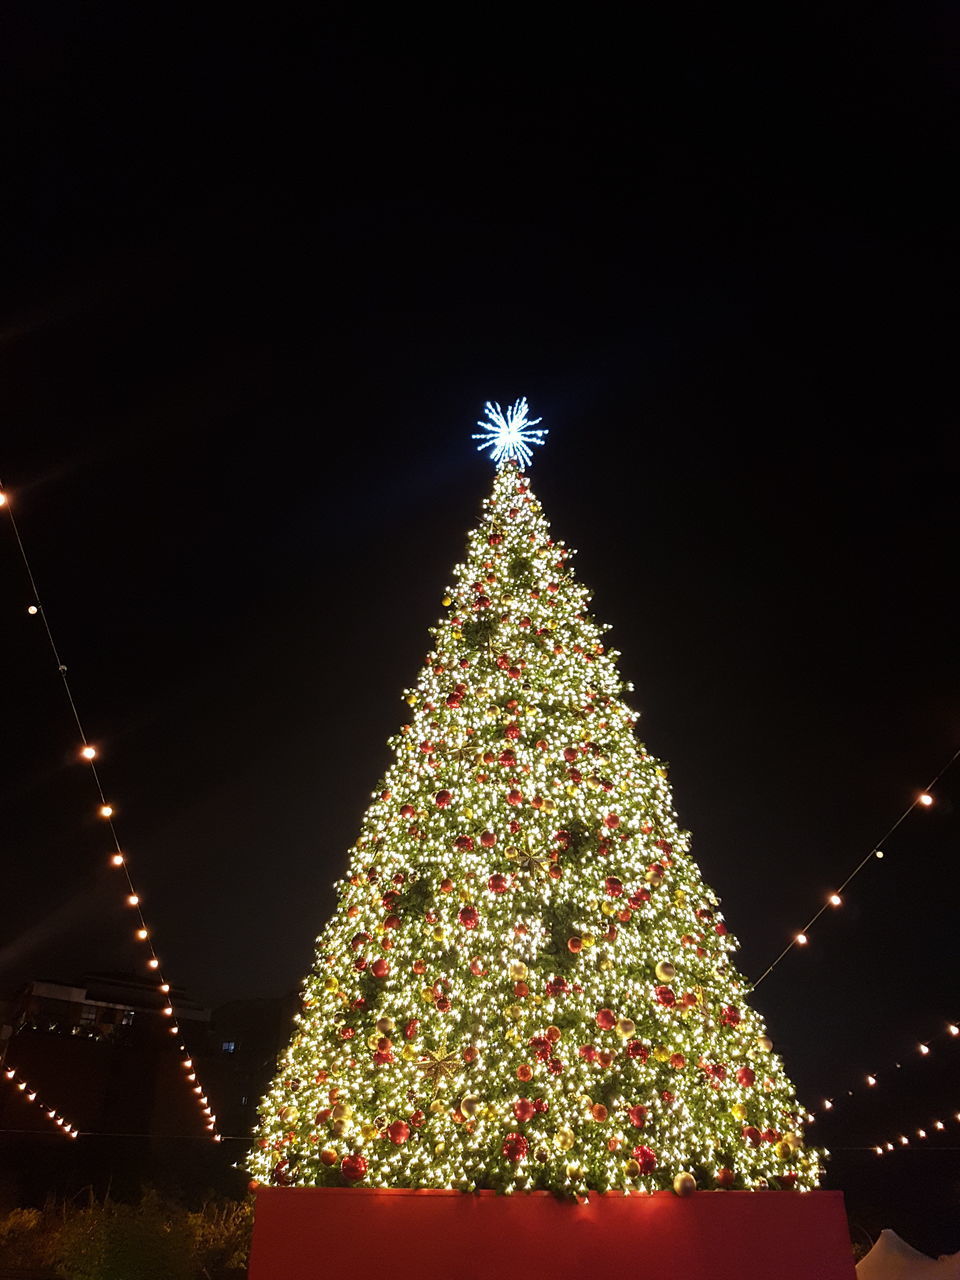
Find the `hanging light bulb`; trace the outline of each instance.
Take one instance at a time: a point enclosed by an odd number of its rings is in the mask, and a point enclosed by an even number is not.
[[[80,753],[81,757],[86,760],[91,761],[97,757],[97,751],[91,744],[87,744],[82,747]]]
[[[116,867],[122,866],[124,863],[124,856],[118,852],[111,856],[111,864]]]
[[[918,797],[918,803],[924,807],[930,807],[933,803],[933,796],[926,792],[922,792]]]
[[[134,907],[138,906],[140,901],[139,896],[135,893],[130,893],[126,899],[127,905]]]
[[[28,615],[35,616],[38,612],[38,606],[32,603],[27,609]]]
[[[806,934],[801,932],[796,935],[795,940],[798,945],[806,945],[808,941]]]
[[[114,809],[110,804],[106,804],[101,805],[98,811],[100,816],[105,819],[108,819],[112,817],[114,813]]]
[[[833,893],[829,899],[830,904],[835,907],[838,907],[842,905],[842,897],[837,893]]]

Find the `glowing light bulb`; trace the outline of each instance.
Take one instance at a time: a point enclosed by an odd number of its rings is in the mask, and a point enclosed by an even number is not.
[[[21,1091],[26,1091],[27,1085],[25,1081],[19,1082],[17,1087]]]
[[[889,1142],[887,1143],[886,1144],[886,1150],[890,1151],[894,1151],[894,1147],[893,1143]]]
[[[929,1054],[930,1050],[929,1046],[924,1043],[919,1043],[918,1048],[919,1052],[923,1055]]]
[[[807,936],[802,932],[797,934],[795,940],[797,944],[802,946],[807,944],[808,940]]]
[[[875,852],[875,857],[878,859],[883,859],[885,855],[882,850],[878,849]]]
[[[160,985],[159,990],[163,993],[169,993],[170,989],[170,985],[168,983],[164,983]]]
[[[146,940],[148,936],[148,932],[146,928],[141,928],[136,931],[136,937],[141,940]]]
[[[155,956],[150,958],[147,963],[147,967],[151,969],[156,970],[159,966],[159,961]]]
[[[112,865],[116,867],[122,866],[124,863],[124,856],[120,853],[115,853],[110,860]]]
[[[918,803],[924,807],[930,807],[933,803],[933,796],[926,792],[922,792],[918,797]]]
[[[842,905],[842,897],[837,893],[833,893],[829,899],[830,904],[835,907],[838,907]]]
[[[182,1065],[187,1069],[192,1068],[193,1064],[191,1059],[188,1058],[184,1060]]]
[[[15,1075],[15,1071],[12,1069],[7,1069],[4,1073],[8,1080],[12,1080]]]
[[[139,896],[135,893],[128,895],[126,901],[128,906],[134,907],[138,906],[140,901]]]
[[[867,1075],[866,1079],[866,1083],[870,1086],[875,1086],[877,1082],[875,1077],[871,1075]]]
[[[174,1011],[172,1006],[168,1005],[163,1008],[162,1012],[166,1016],[172,1016]]]
[[[947,1030],[951,1036],[956,1036],[960,1035],[960,1028],[955,1024],[948,1024]]]
[[[937,1120],[934,1124],[934,1128],[939,1131],[943,1131],[945,1127],[942,1121]]]
[[[825,1099],[823,1105],[824,1109],[828,1110],[832,1109],[833,1105],[832,1101],[829,1099]]]
[[[169,1028],[170,1033],[175,1035],[179,1034],[179,1028],[176,1024]]]
[[[29,605],[27,611],[29,615],[34,616],[38,613],[38,607],[35,605]]]
[[[114,814],[114,810],[112,806],[108,804],[102,804],[98,811],[100,816],[105,819],[111,818]]]
[[[97,752],[93,746],[87,744],[81,749],[80,754],[86,760],[91,761],[96,758]]]
[[[213,1135],[213,1139],[216,1143],[221,1141],[221,1137],[218,1133],[214,1133]]]
[[[927,1136],[926,1131],[922,1129],[917,1129],[917,1136],[922,1139],[925,1139]]]
[[[35,1101],[37,1096],[36,1091],[33,1091],[27,1094],[28,1100],[32,1102]]]
[[[0,490],[0,507],[5,506],[7,501],[6,495]]]
[[[878,1145],[875,1149],[876,1154],[882,1156],[883,1152],[883,1147]]]
[[[909,1140],[906,1136],[900,1135],[899,1140],[901,1145],[905,1146],[909,1144]]]

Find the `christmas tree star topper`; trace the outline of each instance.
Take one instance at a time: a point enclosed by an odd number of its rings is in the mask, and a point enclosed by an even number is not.
[[[492,459],[498,466],[515,458],[521,470],[533,460],[530,445],[541,445],[548,429],[533,429],[543,418],[528,419],[529,406],[525,397],[521,397],[504,412],[498,402],[486,402],[485,407],[486,421],[478,420],[476,425],[483,429],[483,433],[474,433],[472,439],[483,441],[478,446],[478,451],[490,450]]]

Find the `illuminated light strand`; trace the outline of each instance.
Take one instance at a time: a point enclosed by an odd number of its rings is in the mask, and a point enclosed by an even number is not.
[[[911,1131],[910,1136],[901,1131],[893,1137],[877,1143],[866,1149],[871,1150],[877,1155],[881,1157],[892,1152],[909,1146],[913,1143],[926,1141],[931,1135],[928,1130],[932,1129],[938,1133],[946,1131],[946,1125],[942,1119],[937,1118],[928,1124],[928,1128],[919,1127]],[[952,1123],[960,1124],[960,1110],[947,1118]],[[944,1150],[955,1150],[955,1148],[938,1148]]]
[[[897,1060],[882,1073],[873,1071],[863,1074],[861,1086],[846,1089],[843,1094],[824,1099],[819,1108],[814,1108],[811,1112],[809,1118],[812,1123],[816,1118],[815,1111],[826,1112],[835,1110],[841,1101],[856,1096],[863,1091],[864,1086],[868,1089],[876,1088],[895,1071],[902,1070],[905,1061]],[[925,1058],[930,1056],[936,1043],[942,1041],[949,1041],[960,1037],[960,1023],[947,1020],[943,1030],[926,1040],[918,1040],[911,1051]]]
[[[66,1136],[75,1140],[80,1131],[62,1115],[57,1109],[50,1106],[40,1099],[37,1090],[22,1076],[13,1067],[5,1066],[0,1072],[0,1076],[5,1081],[10,1083],[23,1097],[26,1102],[36,1106],[46,1114],[47,1118]]]
[[[933,790],[941,778],[960,756],[960,748],[958,748],[925,788],[920,791],[882,837],[861,860],[843,882],[830,895],[802,929],[798,931],[782,951],[753,984],[754,989],[767,978],[796,946],[803,946],[808,943],[810,929],[830,907],[837,908],[843,905],[843,893],[846,888],[871,860],[884,858],[883,846],[915,808],[930,808],[934,803]]]
[[[136,911],[138,926],[134,931],[134,937],[145,945],[149,953],[145,966],[159,979],[158,991],[167,998],[161,1016],[170,1018],[169,1034],[179,1037],[180,1029],[176,1022],[175,1011],[170,995],[171,987],[163,972],[142,908],[141,899],[135,888],[126,856],[121,847],[114,821],[115,808],[107,799],[96,764],[98,749],[87,738],[68,679],[67,668],[61,659],[15,517],[7,494],[0,482],[0,508],[6,509],[34,599],[27,612],[42,619],[45,631],[79,735],[80,744],[77,757],[88,764],[99,798],[98,814],[108,825],[114,848],[109,860],[112,867],[122,870],[127,890],[125,901],[127,906]],[[205,1127],[216,1141],[221,1141],[215,1127],[215,1118],[204,1097],[198,1102]],[[186,1048],[179,1045],[183,1064],[189,1063]]]

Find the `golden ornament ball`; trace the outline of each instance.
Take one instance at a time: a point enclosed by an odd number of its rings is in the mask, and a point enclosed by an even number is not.
[[[592,948],[595,944],[595,936],[590,933],[586,933],[581,936],[582,947],[587,949]]]
[[[372,1050],[376,1049],[382,1036],[377,1032],[373,1032],[367,1039],[367,1046]]]
[[[696,1181],[694,1176],[688,1172],[683,1172],[676,1175],[673,1181],[673,1188],[675,1193],[681,1197],[686,1197],[692,1195],[696,1190]]]
[[[672,981],[676,974],[676,969],[674,964],[667,960],[660,960],[655,967],[655,975],[660,982],[665,983]]]
[[[580,1177],[582,1172],[581,1168],[578,1164],[570,1163],[566,1167],[566,1173],[569,1178],[576,1179]]]
[[[624,1163],[624,1172],[628,1178],[635,1178],[639,1176],[641,1171],[640,1164],[634,1159],[630,1159]]]
[[[632,1037],[636,1029],[636,1023],[631,1019],[626,1017],[622,1017],[618,1019],[616,1026],[616,1033],[620,1038],[625,1039]]]
[[[613,963],[611,959],[604,957],[599,962],[599,967],[602,971],[607,972],[611,971],[613,967]]]
[[[331,1132],[336,1137],[340,1137],[344,1135],[348,1126],[348,1121],[345,1119],[339,1119],[333,1121],[331,1125]]]
[[[404,1060],[409,1061],[413,1060],[416,1056],[416,1052],[411,1045],[407,1044],[402,1048],[401,1055]]]
[[[601,905],[601,913],[608,917],[609,917],[615,914],[617,909],[610,901],[604,901]]]
[[[452,604],[452,599],[449,595],[445,595],[442,599],[442,604],[444,607],[448,607]]]
[[[445,1153],[446,1145],[444,1141],[439,1141],[434,1148],[434,1153],[435,1157],[441,1157]]]
[[[461,1113],[465,1116],[469,1118],[476,1116],[481,1106],[481,1099],[476,1095],[465,1095],[460,1101],[459,1108]]]
[[[443,941],[445,936],[444,929],[440,926],[438,926],[433,929],[432,936],[433,941],[438,942],[438,943]]]
[[[412,693],[406,696],[406,701],[408,705],[412,706],[416,705],[418,699],[416,694]]]
[[[333,975],[327,975],[323,981],[324,990],[328,992],[337,992],[339,985],[338,979]]]
[[[516,959],[510,961],[509,966],[509,975],[512,980],[517,981],[523,981],[528,975],[528,968],[526,964],[520,960]]]
[[[781,1141],[775,1145],[775,1153],[779,1159],[786,1160],[792,1154],[793,1150],[788,1141]]]
[[[348,1120],[353,1114],[353,1110],[351,1105],[346,1102],[339,1102],[334,1106],[331,1114],[334,1120]]]
[[[741,1103],[733,1103],[730,1108],[731,1114],[737,1119],[742,1121],[747,1118],[747,1109],[745,1105]]]
[[[361,1127],[361,1133],[363,1138],[369,1141],[376,1137],[379,1131],[376,1125],[368,1122],[363,1124]]]
[[[771,1038],[765,1035],[758,1037],[756,1042],[758,1049],[764,1052],[772,1052],[773,1048],[773,1042]]]
[[[384,1034],[390,1034],[395,1028],[395,1022],[393,1018],[385,1016],[378,1019],[376,1024],[377,1030]]]
[[[422,1002],[431,1004],[434,1003],[436,997],[433,989],[428,987],[421,988],[421,998]]]
[[[789,1145],[791,1151],[798,1151],[803,1149],[804,1145],[804,1140],[801,1134],[792,1132],[784,1135],[784,1142]]]
[[[560,1150],[565,1151],[569,1151],[575,1143],[575,1135],[573,1131],[567,1127],[562,1127],[557,1132],[555,1136],[555,1141]]]
[[[444,1104],[440,1099],[436,1098],[429,1104],[429,1111],[434,1114],[438,1114],[444,1111]]]
[[[521,1006],[517,1004],[511,1004],[504,1009],[505,1016],[509,1017],[511,1020],[518,1021],[523,1015],[523,1010]]]
[[[661,1063],[669,1061],[672,1052],[666,1047],[662,1045],[658,1045],[653,1048],[652,1052],[654,1059]]]

